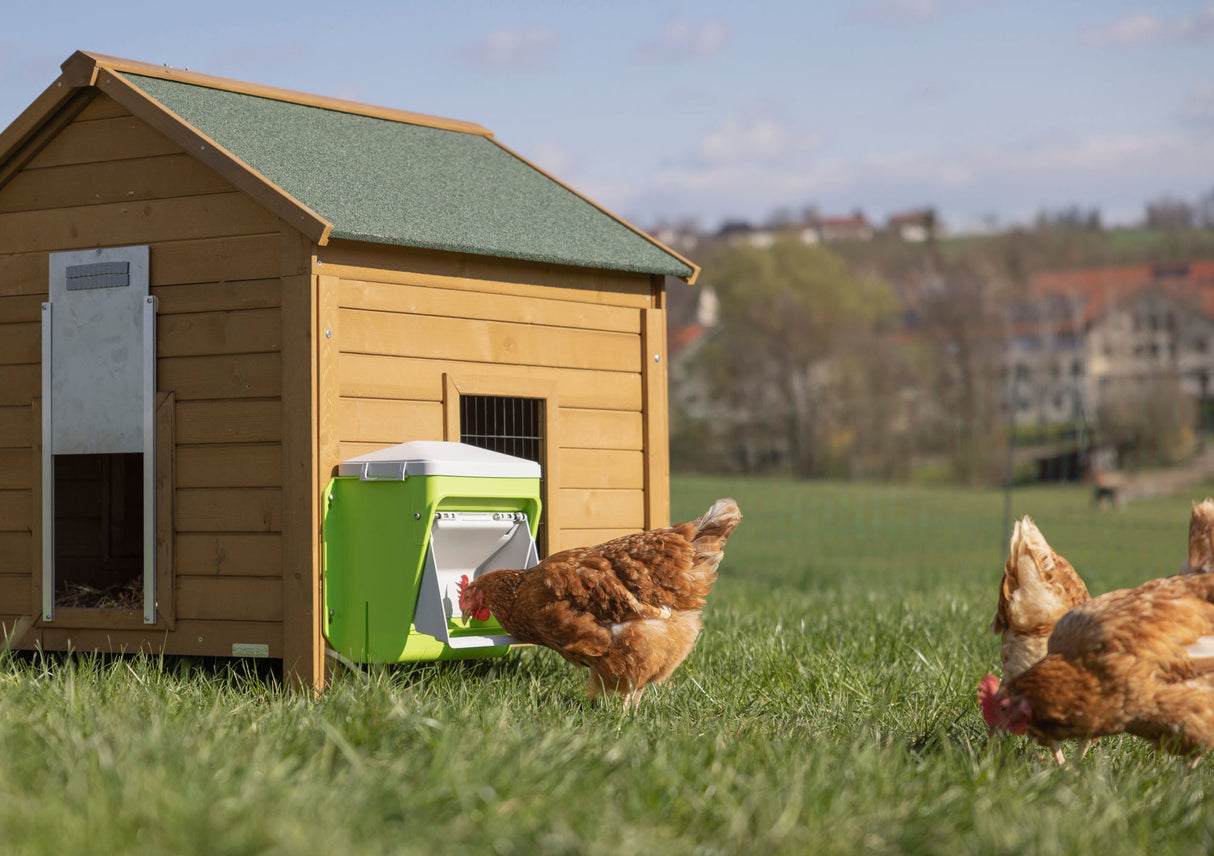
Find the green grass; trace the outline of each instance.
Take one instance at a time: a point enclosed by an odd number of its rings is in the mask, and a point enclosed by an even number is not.
[[[1003,496],[995,492],[699,478],[677,478],[672,486],[675,517],[695,517],[718,495],[734,494],[745,515],[705,615],[705,631],[695,652],[667,685],[648,691],[637,714],[583,700],[580,675],[551,652],[530,649],[500,660],[338,673],[332,689],[319,700],[292,695],[254,676],[174,660],[77,658],[45,661],[0,655],[0,852],[5,854],[664,853],[1202,853],[1214,850],[1214,819],[1204,797],[1214,785],[1214,759],[1194,771],[1130,738],[1103,739],[1080,765],[1056,769],[1042,750],[1019,739],[989,741],[971,695],[979,677],[997,665],[997,639],[986,632],[1004,555]],[[1032,514],[1052,543],[1078,566],[1095,593],[1175,570],[1183,554],[1189,495],[1133,503],[1118,513],[1093,510],[1086,491],[1064,488],[1017,492],[1011,510]]]

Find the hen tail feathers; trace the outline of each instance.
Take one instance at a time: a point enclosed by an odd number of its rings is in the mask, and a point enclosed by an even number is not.
[[[1192,508],[1189,531],[1189,547],[1187,561],[1182,568],[1182,573],[1214,573],[1214,500],[1208,498],[1200,503],[1194,503]]]
[[[1049,628],[1069,609],[1089,599],[1086,587],[1076,571],[1064,558],[1056,553],[1030,518],[1025,516],[1015,524],[1000,594],[999,608],[991,625],[991,630],[997,633],[1009,628],[1022,631],[1040,627],[1048,635]]]
[[[736,528],[742,516],[737,504],[733,498],[723,498],[717,500],[704,515],[694,523],[695,532],[693,543],[705,538],[711,537],[719,539],[722,546]]]

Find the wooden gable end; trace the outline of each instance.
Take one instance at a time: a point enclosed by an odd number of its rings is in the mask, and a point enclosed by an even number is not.
[[[157,389],[171,396],[173,481],[168,485],[172,544],[170,593],[176,633],[157,633],[154,643],[144,628],[122,626],[107,616],[84,627],[44,626],[32,631],[45,647],[156,649],[171,653],[232,655],[235,643],[266,645],[271,657],[283,657],[287,606],[283,581],[284,555],[312,566],[312,531],[301,529],[304,547],[288,547],[283,533],[291,514],[309,516],[310,492],[294,503],[284,496],[284,483],[311,468],[309,340],[312,244],[295,227],[253,199],[195,155],[107,95],[87,90],[69,100],[0,167],[0,330],[0,518],[0,623],[7,627],[32,610],[22,609],[40,560],[32,542],[38,491],[36,406],[40,395],[40,304],[47,299],[48,253],[94,247],[149,245],[151,290],[157,299]],[[284,354],[298,355],[302,342],[302,370],[284,381]],[[309,614],[292,649],[315,647]],[[284,427],[285,406],[305,425],[303,433]],[[315,681],[315,666],[307,666],[305,680]],[[303,462],[287,463],[284,448]]]

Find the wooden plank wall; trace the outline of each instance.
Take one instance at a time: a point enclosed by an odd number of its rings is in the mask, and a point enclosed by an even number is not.
[[[320,324],[332,333],[335,367],[329,384],[336,439],[332,444],[321,443],[323,471],[345,458],[411,439],[444,439],[444,376],[523,380],[524,387],[543,380],[554,386],[559,404],[556,496],[548,499],[559,504],[559,530],[550,534],[549,551],[596,542],[644,528],[650,519],[646,503],[645,314],[659,312],[650,278],[564,270],[559,272],[488,259],[457,257],[446,263],[420,253],[411,269],[372,250],[361,253],[336,243],[320,250],[322,282],[331,282],[333,320]],[[321,391],[321,413],[325,412],[325,389]]]
[[[151,289],[158,298],[158,389],[176,394],[174,412],[176,485],[173,500],[176,630],[35,628],[34,634],[46,648],[141,647],[175,653],[231,655],[233,642],[269,644],[271,656],[282,657],[283,586],[282,407],[281,222],[108,97],[98,96],[0,190],[0,623],[10,626],[18,615],[29,614],[34,480],[32,400],[40,395],[40,303],[47,298],[47,253],[96,246],[151,245]]]

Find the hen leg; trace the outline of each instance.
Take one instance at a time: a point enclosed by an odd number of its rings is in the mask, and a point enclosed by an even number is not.
[[[1079,760],[1083,760],[1088,750],[1094,741],[1092,738],[1087,738],[1080,741],[1079,746]]]
[[[585,685],[585,690],[590,700],[593,701],[606,691],[607,687],[602,676],[591,669],[589,676]]]
[[[639,701],[644,690],[645,686],[643,685],[624,695],[624,709],[627,710],[631,709],[635,710],[639,705]]]
[[[1050,748],[1052,751],[1052,756],[1058,765],[1065,765],[1066,761],[1059,742],[1051,741]]]

